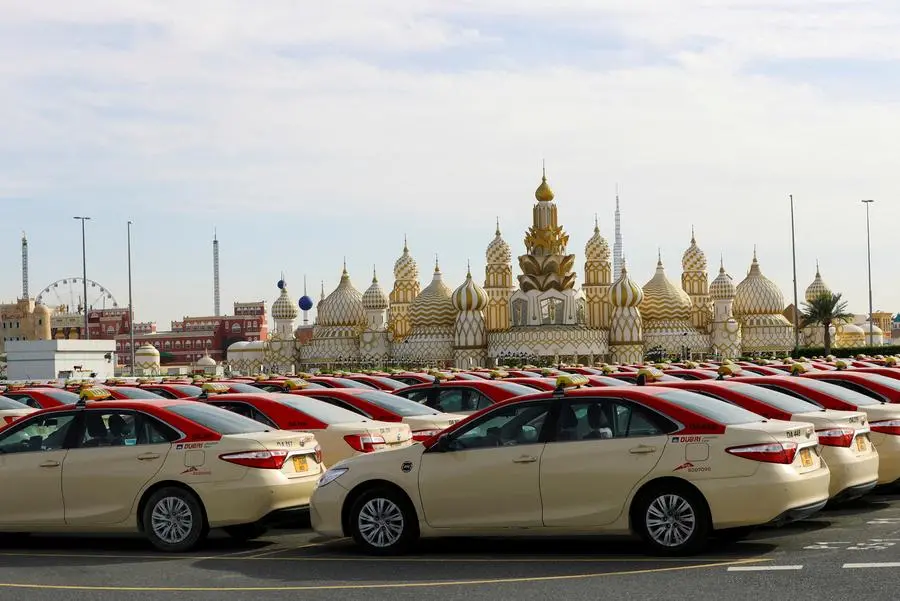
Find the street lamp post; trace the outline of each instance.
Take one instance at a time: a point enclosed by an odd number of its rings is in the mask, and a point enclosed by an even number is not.
[[[83,276],[83,295],[84,323],[84,333],[85,339],[89,340],[90,338],[88,323],[88,309],[87,286],[86,263],[86,248],[85,225],[85,221],[92,219],[89,217],[77,216],[73,218],[81,221],[82,231]]]
[[[871,199],[865,199],[860,202],[865,203],[866,209],[867,252],[868,272],[868,288],[869,310],[869,344],[874,345],[874,326],[873,305],[872,282],[871,252],[870,233],[870,229],[869,206],[875,201]]]
[[[129,301],[129,331],[130,353],[130,373],[133,378],[135,374],[134,317],[133,308],[132,283],[132,268],[131,245],[131,227],[133,223],[130,219],[127,223],[128,255],[128,279]]]
[[[793,321],[795,336],[795,354],[799,354],[800,340],[799,319],[798,290],[797,277],[796,254],[795,229],[793,195],[790,194],[791,229],[792,247],[793,277],[793,290],[794,302]]]

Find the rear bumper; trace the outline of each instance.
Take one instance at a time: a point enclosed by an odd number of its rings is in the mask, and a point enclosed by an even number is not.
[[[891,435],[875,432],[871,432],[869,436],[872,443],[878,452],[879,458],[878,485],[890,485],[900,480],[900,436]]]
[[[793,522],[805,519],[817,513],[825,507],[828,501],[825,500],[815,503],[792,508],[779,515],[768,523],[768,525],[777,526],[781,526]]]
[[[873,481],[866,483],[849,487],[840,491],[829,499],[829,503],[841,503],[860,498],[872,491],[878,484],[877,480],[873,480]]]
[[[863,488],[863,495],[871,489],[880,478],[880,458],[878,452],[869,452],[862,454],[857,454],[852,448],[823,447],[822,457],[828,466],[831,476],[829,488],[829,493],[833,500],[853,498],[854,491],[859,488]]]
[[[278,509],[271,512],[258,521],[264,525],[273,527],[288,526],[292,526],[301,523],[308,522],[310,518],[310,504],[300,505]]]
[[[310,499],[318,480],[318,475],[291,479],[282,478],[280,474],[255,474],[256,478],[245,478],[237,481],[194,486],[205,507],[210,528],[262,522],[273,523],[308,510]]]

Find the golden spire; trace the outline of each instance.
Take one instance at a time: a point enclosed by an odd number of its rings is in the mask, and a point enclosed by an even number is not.
[[[595,234],[599,234],[599,224],[598,215],[599,214],[595,213],[595,223],[594,232]]]
[[[542,179],[541,183],[535,192],[535,198],[541,202],[551,202],[554,198],[554,194],[547,181],[545,167],[542,165]]]
[[[695,234],[694,225],[692,225],[691,228],[691,244],[696,244]]]
[[[403,251],[404,253],[408,253],[409,251],[407,243],[407,236],[408,235],[404,234],[404,244]]]
[[[501,234],[499,223],[499,216],[497,216],[496,219],[496,225],[495,236],[500,236]]]
[[[434,273],[440,273],[439,262],[437,253],[435,253],[435,264]]]
[[[376,267],[373,263],[373,276],[372,283],[377,283],[378,280],[377,279]]]

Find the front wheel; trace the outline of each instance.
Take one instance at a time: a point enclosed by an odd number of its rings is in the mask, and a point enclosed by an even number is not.
[[[401,494],[393,490],[380,488],[365,492],[353,505],[350,514],[350,529],[353,540],[368,552],[379,555],[385,555],[403,553],[418,537],[418,523],[416,515],[408,500]]]
[[[687,555],[700,552],[707,543],[711,528],[711,521],[706,503],[700,494],[686,486],[672,485],[663,485],[642,493],[636,501],[633,521],[635,529],[653,553],[661,555]]]
[[[144,532],[153,546],[162,551],[177,553],[189,551],[199,544],[206,536],[208,530],[206,526],[203,510],[199,500],[189,491],[175,487],[167,487],[157,491],[150,497],[145,505],[142,517]]]

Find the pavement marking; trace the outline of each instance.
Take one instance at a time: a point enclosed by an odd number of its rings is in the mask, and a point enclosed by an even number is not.
[[[782,565],[760,566],[749,566],[737,565],[726,568],[728,572],[740,572],[763,571],[778,571],[799,570],[803,569],[804,565]]]
[[[884,562],[880,563],[847,563],[843,564],[842,569],[857,569],[880,568],[895,568],[900,567],[900,562]]]
[[[698,565],[591,573],[567,575],[449,581],[383,583],[370,584],[307,585],[262,587],[258,586],[238,587],[179,587],[60,585],[17,583],[0,583],[0,588],[17,589],[113,592],[278,592],[301,591],[348,590],[466,586],[580,580],[614,576],[637,575],[712,568],[728,565],[738,565],[769,560],[761,559],[746,559],[728,562],[708,563]]]

